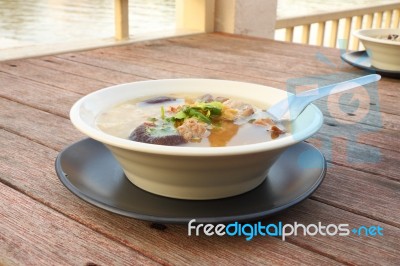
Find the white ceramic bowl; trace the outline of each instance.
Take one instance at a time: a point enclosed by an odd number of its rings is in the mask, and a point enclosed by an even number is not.
[[[390,34],[395,34],[400,35],[400,29],[362,29],[364,30],[359,30],[353,33],[354,36],[360,39],[364,46],[371,60],[371,65],[377,68],[384,70],[396,71],[400,71],[400,42],[396,41],[381,39],[380,36],[386,36]]]
[[[75,127],[90,137],[103,143],[109,148],[122,167],[129,180],[137,186],[147,191],[160,195],[183,199],[214,199],[237,195],[248,191],[256,187],[263,182],[270,167],[285,149],[313,135],[322,126],[323,116],[319,109],[313,105],[308,106],[305,110],[295,121],[293,125],[292,134],[272,141],[255,144],[226,147],[185,147],[156,145],[137,142],[108,135],[97,128],[95,124],[95,119],[100,113],[117,104],[125,101],[146,96],[163,95],[171,93],[182,93],[199,94],[212,93],[251,101],[262,102],[267,106],[287,97],[287,92],[266,86],[247,83],[230,81],[205,79],[172,79],[170,80],[157,80],[137,82],[113,86],[92,93],[82,98],[74,104],[70,112],[70,118]]]

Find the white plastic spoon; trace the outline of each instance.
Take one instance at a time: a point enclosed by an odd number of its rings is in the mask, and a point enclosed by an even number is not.
[[[381,80],[381,76],[377,74],[369,75],[342,82],[325,86],[318,88],[302,92],[298,94],[291,95],[287,98],[278,102],[269,108],[266,112],[276,121],[280,121],[282,122],[295,120],[310,103],[316,100],[326,96],[345,91],[351,89],[374,82]]]

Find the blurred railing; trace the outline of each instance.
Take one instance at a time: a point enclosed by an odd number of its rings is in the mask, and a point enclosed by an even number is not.
[[[177,28],[188,29],[196,31],[209,32],[214,30],[214,14],[215,0],[176,0],[176,14]],[[120,40],[129,39],[129,15],[128,4],[129,0],[114,0],[115,20],[115,39]]]
[[[115,38],[118,40],[128,39],[129,37],[129,11],[128,4],[129,0],[114,0],[115,23]]]
[[[335,12],[331,12],[307,16],[278,19],[275,26],[275,39],[291,42],[298,42],[315,45],[348,49],[355,50],[362,49],[361,45],[357,39],[351,36],[351,32],[359,29],[378,28],[399,28],[399,23],[400,3],[394,3],[392,4],[379,5]],[[280,39],[278,32],[284,30],[284,34],[280,34]]]
[[[357,38],[352,37],[351,32],[359,29],[378,28],[399,28],[400,2],[396,3],[384,4],[339,11],[323,13],[299,17],[294,17],[278,19],[275,24],[275,39],[292,42],[299,42],[307,44],[355,50],[363,49],[362,45]],[[176,14],[177,28],[182,29],[189,29],[193,31],[206,32],[210,32],[214,31],[215,13],[216,0],[176,0]],[[115,0],[115,38],[118,40],[129,39],[129,35],[128,0]],[[258,5],[263,5],[264,1],[259,1]],[[227,2],[219,2],[220,5]],[[242,4],[241,8],[245,8]]]

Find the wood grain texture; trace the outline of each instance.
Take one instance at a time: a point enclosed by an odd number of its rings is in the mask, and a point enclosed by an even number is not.
[[[333,138],[319,133],[313,137],[307,140],[307,141],[316,146],[322,151],[329,161],[337,165],[340,165],[359,170],[359,171],[373,173],[390,179],[399,181],[400,177],[399,166],[398,162],[399,158],[399,153],[395,151],[377,148],[372,146],[355,142],[351,142],[347,140],[336,137]],[[385,172],[381,170],[385,168]]]
[[[2,98],[0,98],[0,105],[2,108],[2,112],[0,128],[2,128],[17,135],[22,136],[30,140],[60,151],[69,144],[86,137],[86,136],[74,128],[70,120],[38,109]]]
[[[0,265],[84,265],[90,263],[101,265],[128,265],[135,261],[135,265],[154,265],[158,264],[139,253],[96,232],[35,201],[27,196],[1,183],[0,184],[0,215],[1,219],[0,228]]]
[[[57,93],[57,91],[54,87],[36,82],[8,74],[0,72],[0,97],[2,97],[35,108],[67,118],[69,115],[69,110],[75,101],[82,97],[82,94],[74,92],[63,90],[63,93]]]
[[[16,62],[12,61],[7,64],[0,64],[0,71],[8,73],[17,76],[21,76],[25,79],[31,80],[41,84],[44,84],[53,88],[61,88],[73,92],[82,94],[86,94],[95,89],[106,87],[112,85],[112,83],[106,82],[102,82],[87,78],[74,74],[64,73],[60,73],[59,71],[50,69],[35,65],[29,63],[24,61],[20,61]]]
[[[388,225],[342,210],[333,207],[328,205],[322,205],[314,201],[305,201],[297,207],[272,220],[273,223],[279,220],[283,222],[292,224],[296,221],[303,224],[314,224],[319,222],[323,225],[334,224],[349,224],[350,229],[357,228],[362,225],[366,226],[379,225],[383,227],[383,236],[377,237],[352,235],[344,237],[336,236],[323,236],[291,237],[287,241],[291,243],[295,243],[308,248],[322,254],[328,254],[340,262],[351,265],[397,265],[400,257],[397,251],[400,249],[398,240],[400,231],[399,228]]]
[[[248,81],[249,78],[253,78],[252,82],[258,83],[279,88],[286,90],[289,84],[304,83],[308,82],[316,87],[316,83],[329,84],[358,76],[362,73],[356,71],[353,75],[343,71],[329,70],[324,74],[323,72],[325,68],[315,59],[311,61],[314,73],[304,76],[308,70],[302,65],[299,66],[299,70],[302,76],[293,76],[292,66],[282,66],[280,62],[286,62],[287,58],[279,58],[275,62],[271,62],[274,56],[268,56],[261,61],[257,54],[251,60],[247,57],[239,57],[236,55],[229,55],[231,58],[219,63],[226,53],[221,51],[212,56],[208,59],[204,59],[207,53],[202,50],[192,48],[175,46],[173,51],[165,51],[166,47],[171,50],[169,43],[163,43],[155,47],[160,51],[155,52],[152,46],[148,47],[144,45],[132,48],[124,53],[119,51],[125,47],[119,47],[120,50],[107,50],[91,51],[89,58],[85,58],[89,53],[79,56],[73,55],[76,61],[87,64],[91,62],[94,57],[98,58],[96,64],[115,69],[115,64],[107,63],[108,60],[114,60],[118,57],[125,64],[140,64],[154,69],[153,72],[156,76],[158,71],[167,69],[176,71],[186,75],[190,73],[196,77],[231,79],[235,80]],[[389,114],[396,113],[395,89],[388,90],[387,87],[393,87],[392,83],[382,80],[377,92],[379,96],[367,107],[373,112],[379,111],[379,108]],[[358,93],[357,97],[366,102],[370,103],[372,98]],[[321,103],[327,102],[334,103],[336,98],[331,96],[327,99],[321,100]],[[186,54],[181,55],[181,49],[190,49]],[[184,63],[189,56],[192,60],[189,65]],[[267,69],[272,67],[276,71],[282,71],[277,74]],[[251,73],[250,69],[260,72],[257,76]],[[282,76],[284,80],[278,80],[277,75]],[[259,67],[254,61],[260,62]],[[246,66],[243,62],[249,61]],[[298,61],[297,57],[292,60]],[[272,78],[267,78],[269,74]],[[375,90],[372,86],[370,90]]]
[[[285,243],[275,238],[265,238],[262,250],[256,249],[256,243],[252,244],[243,239],[209,237],[188,237],[185,226],[168,226],[168,230],[158,230],[151,227],[149,223],[116,215],[92,206],[79,199],[67,190],[60,182],[54,172],[54,161],[58,152],[8,132],[0,130],[0,145],[8,152],[1,155],[0,176],[1,182],[13,186],[23,193],[74,220],[90,228],[155,260],[171,264],[192,264],[196,265],[213,264],[226,264],[233,261],[238,265],[253,263],[262,264],[267,260],[272,262],[280,262],[287,266],[299,263],[310,264],[335,263],[330,259],[289,243]],[[285,261],[285,256],[290,258]]]
[[[37,200],[45,200],[49,197],[46,193],[52,193],[53,202],[46,203],[54,208],[66,213],[66,215],[71,216],[81,222],[91,227],[94,226],[103,233],[107,234],[107,228],[113,227],[112,224],[116,215],[109,214],[96,208],[91,207],[77,199],[67,191],[61,185],[51,172],[53,168],[52,157],[56,155],[55,151],[49,150],[37,144],[35,146],[30,142],[7,133],[2,136],[7,142],[3,145],[9,145],[8,150],[12,147],[25,152],[22,154],[6,154],[8,158],[14,158],[8,163],[11,165],[22,165],[27,158],[32,165],[22,169],[14,175],[10,176],[5,175],[7,171],[2,172],[1,176],[5,176],[6,180],[2,181],[10,182],[22,189],[24,193],[30,194],[34,197],[38,197]],[[374,200],[371,192],[379,192],[377,186],[366,186],[367,182],[362,182],[357,184],[356,188],[346,190],[342,187],[332,191],[331,187],[337,186],[337,176],[333,174],[327,176],[327,179],[321,187],[323,197],[315,197],[322,198],[327,202],[344,206],[347,210],[356,211],[365,203]],[[386,180],[387,185],[380,185],[381,193],[387,195],[386,201],[384,198],[377,203],[369,207],[365,206],[362,214],[372,214],[372,216],[379,217],[379,224],[386,217],[392,217],[391,213],[395,213],[398,205],[396,201],[392,202],[390,200],[391,197],[387,189],[392,187]],[[316,242],[312,239],[305,239],[300,245],[312,246],[316,250],[321,245],[320,241],[327,241],[326,245],[332,245],[332,239],[320,239]],[[123,230],[125,221],[129,220],[130,222],[135,223],[135,220],[121,217],[122,228],[118,228],[122,242],[129,242],[133,239],[125,239]],[[149,232],[149,228],[146,228],[146,223],[140,223],[142,226],[132,231],[133,235],[139,239],[138,231],[143,231],[154,237],[154,233]],[[44,175],[48,176],[44,187],[36,182],[31,177]],[[349,178],[349,182],[356,180],[349,175],[349,170],[342,169],[343,173],[338,176],[344,179]],[[173,236],[178,238],[185,234],[185,227],[178,227],[178,232]],[[110,219],[106,224],[101,225],[95,220],[98,216],[102,217],[103,222],[107,216]],[[35,153],[31,151],[35,151],[42,155],[49,154],[45,158],[36,154],[34,158],[29,158],[29,154]],[[295,215],[290,218],[292,222],[298,220],[303,216]],[[349,203],[348,199],[353,197],[356,189],[359,195]],[[168,248],[172,248],[170,243],[166,243],[163,252],[167,252]],[[178,247],[173,250],[179,254],[185,251]],[[320,220],[325,218],[313,215],[313,219]],[[151,245],[157,244],[152,241],[146,247],[150,249]],[[65,201],[69,201],[69,207],[63,206]],[[394,196],[397,190],[394,186],[392,192]],[[366,253],[361,253],[357,256],[363,257]],[[42,163],[46,161],[50,162],[46,166]],[[323,254],[337,256],[328,252]],[[184,242],[187,243],[192,240],[185,239]],[[338,239],[339,247],[342,240]],[[206,241],[210,241],[205,238],[206,244],[211,245]],[[39,171],[38,164],[42,164]],[[141,243],[145,240],[137,239]],[[177,261],[174,257],[170,261]],[[141,237],[146,237],[142,232]],[[22,180],[18,182],[15,181],[22,178]],[[367,189],[372,187],[374,191]],[[333,212],[341,212],[335,209]],[[246,241],[241,244],[245,246]],[[358,220],[352,217],[351,220]],[[277,245],[276,242],[270,245]],[[230,256],[224,253],[224,256]],[[149,252],[147,249],[144,253]],[[29,173],[28,175],[21,173]],[[324,194],[328,193],[328,197]],[[103,228],[101,231],[99,226]],[[35,170],[28,170],[29,168]],[[371,224],[375,222],[370,221]],[[31,191],[35,191],[33,194]],[[236,245],[234,242],[232,245]],[[162,250],[158,250],[160,253]],[[38,187],[40,185],[43,187]],[[361,191],[364,193],[359,193]]]
[[[336,165],[328,164],[328,171],[324,181],[316,192],[312,198],[325,203],[375,220],[376,221],[393,225],[400,228],[400,213],[397,206],[400,206],[400,183],[383,177],[368,173],[358,171],[347,167],[343,167]]]
[[[50,72],[57,73],[58,76],[62,76],[66,73],[71,73],[71,68],[74,69],[74,75],[79,72],[98,81],[98,75],[94,68],[101,69],[104,73],[106,67],[111,73],[102,76],[109,77],[109,81],[113,81],[113,76],[117,76],[115,83],[120,81],[116,72],[125,75],[123,81],[133,81],[137,80],[133,73],[143,75],[150,79],[159,78],[184,77],[203,77],[228,79],[257,82],[258,83],[271,86],[277,85],[277,81],[272,83],[261,78],[246,77],[246,72],[236,73],[231,74],[213,69],[208,70],[200,67],[192,67],[179,63],[166,63],[157,58],[137,58],[129,59],[131,55],[125,56],[118,59],[118,55],[107,58],[103,52],[97,52],[97,56],[84,56],[73,53],[74,60],[79,60],[74,68],[70,65],[64,70],[63,65],[48,63],[55,61],[48,58],[44,60],[32,59],[29,62],[51,68]],[[344,120],[352,122],[356,121],[369,126],[375,126],[387,129],[399,129],[400,118],[396,111],[396,101],[392,100],[394,95],[390,94],[385,96],[385,99],[378,98],[373,100],[368,96],[356,94],[358,98],[348,103],[341,103],[337,106],[337,97],[332,96],[327,99],[319,100],[316,103],[322,110],[326,116]],[[41,82],[40,74],[35,74],[32,69],[27,75],[23,68],[13,67],[9,73],[26,77]],[[92,91],[96,89],[90,88],[86,88],[91,85],[80,85],[78,81],[78,85],[74,85],[70,83],[60,88],[68,90],[74,88],[77,93],[83,93]],[[368,117],[362,117],[358,116],[352,112],[357,108],[358,101],[365,102],[359,109],[364,109],[367,104]],[[132,80],[126,79],[129,71],[132,76]],[[85,55],[90,54],[95,52],[86,52]],[[43,69],[36,70],[43,73]],[[147,73],[139,73],[144,70]],[[91,62],[92,68],[88,67]],[[379,112],[386,110],[386,113]],[[182,58],[178,54],[177,58]],[[187,76],[190,72],[192,76]],[[98,88],[103,88],[100,84]],[[196,62],[198,58],[194,58]],[[316,71],[320,68],[316,67]],[[58,86],[63,86],[62,83]],[[158,66],[161,64],[165,66]],[[381,86],[385,88],[388,86]]]
[[[2,247],[0,264],[27,264],[29,259],[46,257],[38,253],[50,243],[56,244],[43,253],[68,264],[84,264],[89,253],[98,263],[109,264],[112,252],[122,251],[115,255],[120,265],[129,264],[131,253],[139,258],[139,262],[183,265],[224,264],[244,265],[251,264],[283,265],[304,264],[397,265],[400,233],[399,191],[400,153],[399,131],[400,113],[397,102],[400,96],[398,80],[383,78],[376,89],[370,88],[372,97],[361,94],[349,101],[341,101],[338,106],[334,97],[315,102],[325,115],[324,125],[316,135],[307,141],[320,148],[329,161],[327,178],[311,198],[264,223],[277,221],[311,223],[347,223],[353,227],[364,225],[382,225],[386,234],[382,237],[360,237],[353,235],[346,237],[291,237],[284,242],[277,238],[259,237],[247,242],[244,238],[216,237],[187,237],[186,226],[181,225],[153,226],[149,223],[116,215],[94,207],[80,200],[63,187],[54,173],[54,160],[59,151],[69,144],[84,137],[68,121],[69,110],[73,103],[85,94],[114,84],[151,79],[170,78],[214,78],[253,82],[286,90],[291,81],[311,76],[298,89],[305,89],[317,82],[335,82],[341,77],[359,76],[361,72],[341,62],[338,50],[222,34],[203,34],[192,36],[166,39],[39,58],[0,62],[0,148],[0,186],[2,218],[7,216],[6,223],[0,223]],[[74,239],[63,231],[86,236],[93,234],[96,240],[90,248],[83,248],[76,259],[67,254],[59,254],[63,248],[73,251],[78,247],[84,247],[86,238]],[[357,104],[356,100],[371,103],[360,108],[368,111],[368,116],[362,118],[352,112]],[[36,221],[30,221],[28,209],[32,209]],[[27,256],[23,257],[14,248],[20,246]],[[23,223],[29,224],[29,233],[25,237]],[[10,201],[24,203],[11,208],[3,208],[11,205]],[[109,252],[101,253],[109,244],[113,247]],[[52,235],[64,240],[61,244]],[[76,246],[66,244],[70,239]],[[9,234],[14,236],[7,240]]]

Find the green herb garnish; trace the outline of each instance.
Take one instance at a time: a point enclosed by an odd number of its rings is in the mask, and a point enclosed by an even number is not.
[[[209,103],[197,103],[191,106],[187,105],[183,106],[181,110],[177,113],[166,120],[172,122],[181,121],[188,118],[194,118],[211,125],[212,119],[222,114],[222,109],[223,105],[219,102],[213,102]],[[162,108],[161,113],[161,117],[165,116]]]
[[[165,118],[165,113],[164,106],[161,106],[161,119],[164,120]]]

